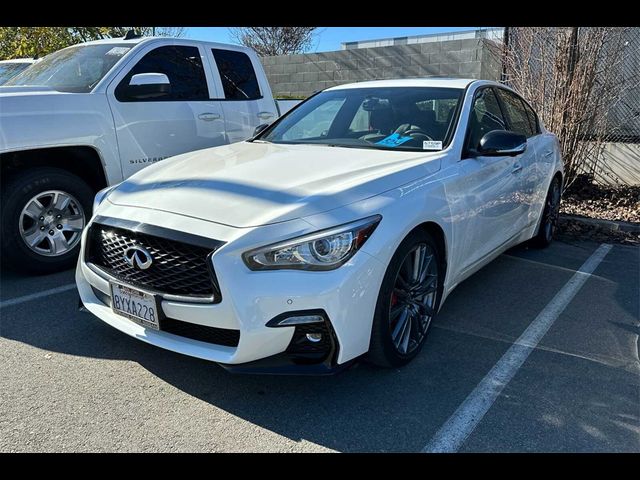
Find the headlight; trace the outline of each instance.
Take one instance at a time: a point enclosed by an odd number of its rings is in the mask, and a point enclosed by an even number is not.
[[[380,214],[357,221],[342,225],[286,241],[252,250],[243,254],[243,258],[248,267],[252,270],[292,269],[313,270],[333,270],[347,262],[362,246],[374,231],[381,219]]]
[[[117,187],[117,185],[113,185],[108,187],[107,187],[97,192],[94,198],[92,212],[95,212],[98,207],[108,195],[109,193]]]

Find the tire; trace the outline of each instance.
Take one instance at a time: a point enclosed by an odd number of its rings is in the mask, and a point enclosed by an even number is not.
[[[535,237],[532,238],[531,245],[536,248],[547,248],[552,242],[557,226],[561,197],[561,190],[562,188],[560,179],[557,175],[552,181],[548,191],[538,231]]]
[[[442,295],[443,278],[442,254],[432,236],[423,231],[417,230],[408,235],[399,246],[391,260],[385,273],[377,301],[372,328],[368,359],[372,363],[378,366],[387,368],[400,367],[410,362],[422,349],[430,327],[438,310]],[[419,296],[409,299],[403,297],[398,288],[398,276],[409,276],[406,261],[409,256],[409,264],[415,260],[415,250],[424,247],[424,256],[433,255],[427,266],[427,276],[423,282],[414,282],[428,293],[424,300],[428,305],[422,310],[418,307],[405,307],[406,304],[412,304]],[[403,316],[402,309],[406,310],[411,317],[405,318],[405,322],[409,322],[407,329],[417,327],[408,334],[416,333],[416,338],[408,338],[406,351],[402,351],[403,339],[401,322]],[[435,273],[435,278],[430,275]],[[399,308],[401,313],[397,313]]]
[[[41,167],[32,169],[13,175],[2,184],[0,222],[2,232],[0,252],[2,264],[16,271],[40,274],[56,272],[70,268],[75,264],[80,247],[79,239],[82,229],[90,217],[94,192],[80,177],[58,168]],[[31,248],[27,243],[27,237],[31,243],[37,242]],[[37,211],[43,212],[43,216],[38,216]]]

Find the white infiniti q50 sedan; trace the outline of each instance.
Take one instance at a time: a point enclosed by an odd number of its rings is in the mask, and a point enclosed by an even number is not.
[[[97,317],[126,334],[165,349],[217,362],[231,371],[315,374],[336,372],[363,356],[379,366],[394,367],[406,364],[420,352],[434,318],[447,296],[460,282],[512,246],[528,240],[544,248],[552,241],[560,203],[563,170],[557,137],[545,130],[535,112],[518,94],[503,85],[491,81],[434,78],[366,82],[330,88],[311,97],[246,142],[181,154],[149,167],[96,196],[94,214],[83,234],[76,277],[82,305]]]

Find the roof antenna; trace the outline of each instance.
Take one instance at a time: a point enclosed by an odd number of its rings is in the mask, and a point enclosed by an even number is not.
[[[130,29],[123,38],[125,40],[130,40],[138,38],[141,38],[141,35],[137,33],[136,33],[134,29]]]

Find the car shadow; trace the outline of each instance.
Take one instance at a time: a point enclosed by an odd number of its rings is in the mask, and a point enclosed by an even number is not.
[[[224,411],[297,442],[308,441],[337,451],[419,451],[508,348],[512,339],[518,336],[535,315],[555,293],[558,284],[563,284],[570,271],[555,283],[547,278],[551,268],[537,265],[529,267],[524,263],[518,268],[502,257],[477,273],[452,293],[430,333],[430,338],[422,352],[412,363],[401,369],[379,369],[362,362],[339,375],[330,377],[280,377],[230,374],[215,364],[166,351],[133,339],[99,321],[89,314],[78,312],[75,291],[12,307],[1,313],[0,336],[48,351],[93,358],[134,361],[163,381],[188,394]],[[617,430],[621,419],[605,408],[598,408],[596,430],[604,433],[601,440],[593,439],[594,450],[610,448],[607,443]],[[530,302],[506,302],[499,295],[495,302],[489,298],[492,291],[503,291],[507,296],[526,292]],[[466,326],[473,324],[493,333],[493,338],[472,333]],[[529,256],[525,247],[518,247],[509,254]],[[529,392],[526,402],[537,402],[536,392]],[[630,297],[629,287],[622,285],[625,300]],[[603,273],[610,277],[615,276],[615,268]],[[510,325],[500,323],[497,319],[510,319]]]

